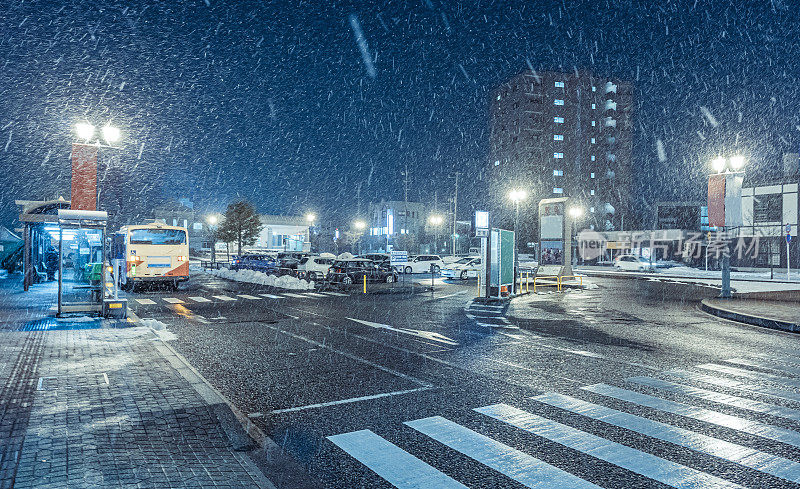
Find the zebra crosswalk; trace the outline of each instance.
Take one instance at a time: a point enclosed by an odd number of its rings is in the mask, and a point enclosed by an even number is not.
[[[654,481],[654,487],[703,488],[767,487],[741,474],[760,473],[767,481],[781,479],[787,483],[800,484],[800,459],[778,451],[773,441],[800,449],[800,429],[785,428],[800,421],[800,409],[785,405],[800,402],[800,396],[788,396],[795,379],[775,375],[767,380],[783,387],[769,387],[744,383],[731,377],[753,378],[763,372],[742,367],[769,369],[766,365],[737,358],[715,364],[695,365],[693,369],[664,371],[652,377],[639,376],[625,379],[633,388],[649,390],[653,395],[604,383],[582,386],[576,390],[576,396],[551,391],[521,401],[524,407],[501,402],[472,408],[462,425],[450,416],[433,416],[401,422],[410,432],[399,435],[392,427],[387,428],[394,434],[391,442],[373,431],[365,430],[328,436],[328,440],[393,486],[405,489],[468,487],[475,479],[459,480],[459,475],[471,471],[444,466],[449,457],[425,458],[424,453],[441,452],[442,447],[481,467],[527,487],[589,488],[604,487],[642,487],[642,477]],[[568,460],[555,462],[541,442],[532,443],[529,450],[521,447],[519,438],[499,430],[500,425],[587,456],[573,474]],[[586,464],[593,460],[615,466],[631,475],[614,486],[608,484],[608,479],[587,480]],[[554,409],[572,414],[563,421],[551,419]],[[632,440],[648,439],[659,440],[660,445],[642,444],[631,446]],[[745,414],[734,415],[709,409],[708,404]],[[685,456],[687,451],[703,456],[696,464]],[[503,486],[501,480],[486,480],[487,487]],[[774,397],[781,405],[749,397]],[[661,412],[656,421],[644,413]],[[748,435],[732,438],[724,433],[732,432]],[[696,373],[695,369],[713,370],[717,373]],[[699,423],[708,425],[711,429],[700,432]],[[681,383],[656,377],[681,378]],[[759,438],[769,442],[751,447]],[[598,422],[615,429],[598,429]],[[474,418],[474,412],[486,417],[484,421]],[[717,459],[724,465],[716,466],[708,462]],[[682,423],[680,418],[691,419],[691,424]],[[716,436],[715,427],[726,428]],[[749,418],[747,414],[758,415],[758,421]],[[736,474],[734,466],[746,472]],[[764,421],[771,416],[776,424]],[[626,431],[638,437],[623,436]]]
[[[519,329],[519,327],[511,324],[509,320],[505,317],[508,305],[506,304],[495,304],[480,302],[472,300],[465,305],[464,310],[468,318],[473,320],[478,327],[488,329]]]
[[[160,304],[173,305],[177,305],[197,303],[230,303],[238,301],[255,301],[267,299],[283,299],[287,298],[308,299],[318,299],[338,297],[346,297],[350,294],[335,292],[322,291],[320,292],[291,292],[261,293],[257,295],[245,294],[238,294],[229,296],[225,295],[201,296],[190,296],[182,298],[174,297],[162,297],[134,298],[131,300],[140,305],[151,306]]]

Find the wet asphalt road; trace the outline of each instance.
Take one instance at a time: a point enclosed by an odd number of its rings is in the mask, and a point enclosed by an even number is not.
[[[171,344],[290,455],[307,474],[304,481],[268,474],[279,487],[381,488],[386,487],[449,487],[503,488],[532,487],[535,480],[524,478],[535,473],[557,483],[543,487],[698,487],[800,487],[800,433],[800,377],[800,337],[719,320],[696,310],[697,294],[659,283],[628,279],[593,279],[598,289],[522,296],[500,309],[470,304],[476,285],[437,281],[433,292],[427,290],[430,278],[417,285],[360,293],[357,289],[338,296],[322,293],[290,295],[263,287],[234,283],[201,274],[176,292],[144,291],[132,295],[131,308],[139,317],[161,319],[177,337]],[[527,431],[473,409],[501,403],[534,415]],[[621,420],[599,412],[586,402],[636,416]],[[531,399],[546,393],[563,394],[575,399],[554,397]],[[671,369],[685,369],[684,378],[665,373]],[[674,383],[656,388],[648,378]],[[745,370],[722,372],[717,365]],[[675,383],[706,389],[689,391]],[[427,417],[427,422],[404,424]],[[638,383],[625,379],[647,377]]]

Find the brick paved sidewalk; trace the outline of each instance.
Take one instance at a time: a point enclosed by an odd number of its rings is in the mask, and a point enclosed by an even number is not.
[[[262,474],[248,455],[251,442],[221,399],[185,366],[147,327],[42,331],[0,331],[0,488],[57,488],[100,487],[105,488],[274,487]]]

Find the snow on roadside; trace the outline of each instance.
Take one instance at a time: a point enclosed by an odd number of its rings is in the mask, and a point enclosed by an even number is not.
[[[262,272],[251,270],[241,270],[233,271],[226,268],[216,270],[210,270],[208,273],[217,277],[235,281],[269,286],[279,288],[293,290],[314,290],[314,282],[299,279],[288,275],[280,276],[270,275]]]
[[[171,332],[166,329],[166,324],[162,322],[155,319],[145,318],[140,319],[140,324],[143,326],[148,327],[163,341],[171,341],[177,339],[177,335]]]

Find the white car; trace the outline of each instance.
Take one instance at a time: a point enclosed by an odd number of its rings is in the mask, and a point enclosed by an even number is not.
[[[464,257],[455,262],[444,267],[441,272],[442,277],[448,278],[465,280],[478,277],[481,269],[481,258],[477,257]]]
[[[614,266],[617,271],[638,271],[642,272],[647,271],[652,271],[654,267],[653,266],[648,259],[629,254],[618,256],[615,260]]]
[[[299,277],[320,282],[327,274],[328,270],[335,260],[336,256],[330,253],[321,253],[323,254],[305,257],[301,259],[297,269]]]
[[[432,265],[434,273],[439,272],[444,265],[440,256],[438,255],[419,255],[413,258],[410,258],[408,262],[402,267],[402,271],[407,274],[414,273],[429,273]]]

